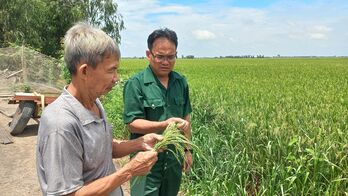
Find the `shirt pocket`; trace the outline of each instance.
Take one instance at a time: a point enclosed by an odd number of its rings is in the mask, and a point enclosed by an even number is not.
[[[184,105],[184,101],[185,102],[183,97],[175,97],[174,99],[175,105],[183,107],[182,106]]]
[[[173,103],[171,105],[171,116],[175,117],[179,117],[181,118],[185,117],[183,115],[185,101],[183,97],[174,97]]]
[[[165,103],[162,99],[144,99],[143,104],[145,111],[146,117],[144,117],[148,120],[156,120],[156,121],[160,120],[161,116],[162,114],[163,116]]]

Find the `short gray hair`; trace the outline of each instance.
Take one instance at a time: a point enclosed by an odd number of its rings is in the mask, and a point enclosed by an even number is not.
[[[103,31],[99,29],[93,27],[83,22],[79,22],[69,29],[65,35],[64,44],[65,51],[64,58],[66,65],[69,71],[72,75],[76,74],[77,65],[82,62],[94,68],[103,61],[104,57],[112,55],[115,55],[118,60],[120,57],[120,51],[117,45],[114,40]]]

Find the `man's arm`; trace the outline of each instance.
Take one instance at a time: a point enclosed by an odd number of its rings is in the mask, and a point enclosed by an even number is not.
[[[128,163],[122,168],[116,172],[112,174],[88,183],[83,186],[79,190],[67,195],[71,196],[90,195],[106,195],[113,191],[116,188],[120,186],[125,182],[130,180],[134,176],[138,176],[147,174],[149,172],[153,165],[157,160],[157,152],[153,151],[148,151],[144,152],[140,152]]]
[[[183,165],[183,169],[186,173],[187,172],[191,169],[193,162],[191,151],[192,150],[190,146],[186,146],[185,155],[185,163]],[[185,130],[185,135],[190,141],[191,139],[191,127],[190,123],[189,123],[187,128]],[[190,122],[190,116],[189,114],[185,116],[185,119],[187,122]]]
[[[130,154],[137,151],[143,151],[152,150],[153,147],[157,141],[162,140],[163,137],[160,135],[152,133],[153,134],[148,134],[133,140],[121,141],[123,140],[113,140],[113,150],[112,154],[113,158],[119,158]]]
[[[151,121],[143,119],[136,119],[127,125],[130,131],[130,132],[135,133],[145,134],[152,133],[157,133],[157,132],[165,130],[168,125],[172,122],[179,123],[178,128],[183,130],[184,131],[187,129],[181,129],[183,128],[187,128],[189,125],[189,121],[186,120],[187,115],[184,119],[179,118],[175,117],[170,118],[164,121]],[[189,116],[188,114],[188,118],[189,120]],[[181,125],[182,123],[182,127]]]
[[[128,124],[128,129],[129,127],[130,132],[135,133],[146,134],[151,133],[155,133],[163,130],[167,127],[169,123],[166,121],[157,122],[159,121],[153,121],[142,119],[135,119],[135,120]]]
[[[182,123],[178,124],[178,128],[183,131],[186,137],[190,140],[191,138],[191,129],[190,118],[190,114],[189,114],[185,116],[184,119],[186,121],[182,121]]]

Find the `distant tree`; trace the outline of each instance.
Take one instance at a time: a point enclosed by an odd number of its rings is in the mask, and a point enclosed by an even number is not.
[[[124,24],[123,20],[122,15],[118,13],[118,5],[112,0],[84,0],[84,2],[83,6],[86,11],[86,15],[85,17],[89,23],[95,25],[99,27],[116,40],[117,43],[120,43],[120,31],[124,28]]]
[[[19,45],[24,45],[29,46],[38,50],[42,53],[56,57],[59,57],[61,53],[61,40],[64,36],[66,31],[77,21],[86,21],[91,24],[101,28],[119,43],[121,38],[119,33],[124,27],[124,23],[122,17],[118,12],[116,3],[111,0],[24,0],[0,0],[0,47],[5,47],[12,43]]]
[[[39,1],[35,1],[9,0],[1,0],[0,15],[0,43],[2,47],[8,45],[8,41],[17,44],[23,44],[30,43],[31,46],[38,49],[42,49],[43,41],[44,43],[41,32],[38,30],[43,28],[43,24],[42,20],[46,20],[47,9],[43,3]]]

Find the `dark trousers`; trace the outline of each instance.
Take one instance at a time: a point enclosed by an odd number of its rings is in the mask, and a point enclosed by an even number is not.
[[[175,196],[178,194],[180,186],[182,175],[182,157],[176,158],[174,154],[170,151],[166,151],[158,154],[158,160],[153,167],[148,175],[143,177],[138,178],[136,182],[133,182],[134,178],[132,179],[131,184],[131,196]]]

